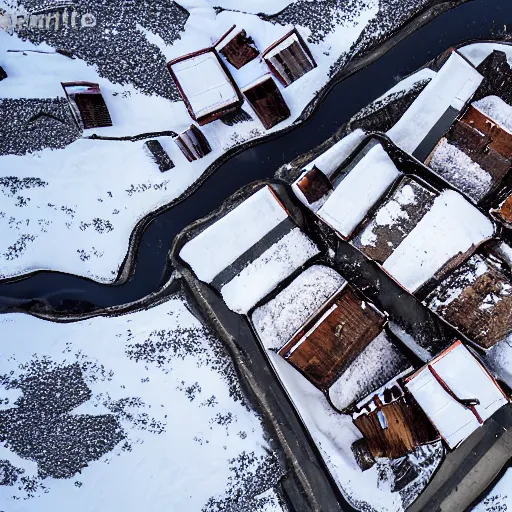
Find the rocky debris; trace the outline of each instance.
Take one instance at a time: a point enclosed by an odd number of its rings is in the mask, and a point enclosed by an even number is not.
[[[266,20],[285,25],[288,24],[304,26],[312,31],[307,41],[312,43],[316,43],[323,40],[327,34],[333,31],[339,25],[345,24],[359,14],[362,8],[360,0],[319,0],[312,2],[308,0],[300,0],[291,4],[278,14],[271,16],[261,16]]]
[[[53,99],[6,99],[0,100],[0,118],[10,120],[0,124],[0,154],[13,154],[22,155],[28,152],[37,151],[46,148],[62,148],[68,145],[80,137],[81,132],[77,127],[70,113],[67,101],[63,97]]]
[[[38,462],[38,477],[71,478],[90,462],[98,459],[113,449],[125,436],[118,420],[114,414],[101,415],[69,414],[77,407],[91,398],[91,392],[83,378],[82,370],[79,364],[53,368],[48,361],[34,361],[20,379],[13,379],[6,375],[0,377],[0,382],[9,389],[20,388],[24,393],[15,403],[15,407],[0,412],[0,440],[21,457]]]

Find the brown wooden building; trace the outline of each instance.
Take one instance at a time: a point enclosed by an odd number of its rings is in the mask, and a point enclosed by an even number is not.
[[[486,115],[473,105],[470,105],[462,117],[455,123],[442,141],[446,141],[458,148],[490,175],[491,181],[486,196],[493,193],[510,170],[512,166],[512,134]],[[426,161],[426,165],[429,165],[437,148],[429,156]]]
[[[112,121],[98,84],[83,81],[77,82],[66,82],[61,84],[64,90],[69,103],[74,118],[80,128],[85,129],[112,126]]]
[[[205,156],[211,152],[211,148],[206,138],[199,128],[192,124],[189,129],[177,136],[174,140],[177,145],[189,161],[190,162],[197,160]]]
[[[476,254],[453,272],[427,297],[426,302],[431,309],[457,328],[465,335],[484,348],[488,349],[512,333],[512,281],[509,274],[493,259]]]
[[[304,174],[295,184],[310,205],[317,202],[328,195],[333,189],[333,185],[327,176],[315,166]]]
[[[207,48],[185,55],[171,61],[166,65],[179,91],[191,117],[201,126],[211,122],[239,109],[243,103],[243,98],[239,89],[226,66],[220,58],[214,48]]]
[[[363,439],[353,444],[353,450],[357,460],[361,465],[361,460],[370,460],[378,458],[387,458],[394,459],[403,457],[412,452],[418,447],[439,440],[440,436],[424,412],[411,395],[407,393],[397,383],[392,387],[384,390],[383,397],[377,394],[355,415],[353,420],[355,425],[363,435]],[[362,468],[365,469],[372,466],[370,462]],[[364,457],[366,451],[371,457]]]
[[[237,69],[239,69],[259,56],[259,51],[255,45],[253,40],[249,37],[244,29],[240,29],[234,25],[214,44],[215,49],[222,55],[223,55],[230,64]]]
[[[243,89],[241,89],[246,99],[251,106],[266,129],[269,129],[290,117],[290,111],[283,97],[276,84],[270,75],[265,75]]]
[[[261,57],[267,64],[272,73],[284,87],[286,87],[316,67],[317,65],[313,56],[306,43],[296,28],[294,29],[263,51]]]
[[[350,287],[346,286],[322,307],[320,311],[312,317],[280,351],[280,355],[296,368],[311,382],[320,389],[326,392],[353,361],[383,329],[386,322],[386,316],[363,299]]]

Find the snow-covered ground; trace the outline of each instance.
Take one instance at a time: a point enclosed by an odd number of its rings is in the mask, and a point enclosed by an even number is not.
[[[508,469],[484,499],[472,509],[472,512],[506,512],[512,509],[512,469]]]
[[[144,151],[143,142],[78,140],[61,149],[44,149],[21,155],[0,155],[0,190],[2,201],[0,212],[0,278],[7,278],[39,269],[64,271],[106,282],[114,281],[127,251],[129,237],[137,221],[152,211],[178,197],[199,178],[211,164],[229,149],[267,133],[246,102],[243,107],[254,119],[231,127],[217,121],[202,128],[214,151],[199,161],[188,163],[170,137],[158,137],[177,167],[163,175]],[[146,95],[129,83],[122,85],[101,77],[97,67],[54,53],[36,53],[29,50],[55,52],[47,43],[37,45],[0,31],[1,63],[9,77],[0,83],[0,100],[65,98],[60,81],[88,80],[99,83],[113,121],[113,127],[84,131],[83,137],[96,133],[102,136],[131,136],[142,133],[168,131],[181,132],[190,126],[191,120],[182,101],[174,102],[156,94]],[[168,60],[210,45],[234,24],[245,28],[261,51],[293,27],[265,21],[254,14],[228,11],[216,12],[207,0],[184,0],[179,3],[191,13],[180,36],[172,45],[158,33],[138,24],[135,29]],[[346,52],[379,9],[375,0],[360,0],[358,7],[331,28],[322,40],[308,44],[319,66],[282,91],[293,116],[269,131],[281,130],[294,122],[307,104],[328,81],[331,66]],[[257,59],[237,71],[230,67],[237,84],[242,87],[269,70]],[[255,11],[270,9],[270,2],[252,2]],[[306,38],[311,30],[299,26],[301,32]],[[9,49],[25,50],[13,54]],[[272,9],[282,7],[273,2]]]
[[[274,487],[281,474],[277,459],[268,444],[259,418],[246,404],[230,361],[221,343],[205,330],[178,296],[149,310],[116,317],[100,318],[69,324],[55,324],[24,315],[1,315],[0,321],[0,485],[0,508],[12,512],[53,512],[57,510],[92,511],[205,511],[242,510],[273,512],[283,511]]]

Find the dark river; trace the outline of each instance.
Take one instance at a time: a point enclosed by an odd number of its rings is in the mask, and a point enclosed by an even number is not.
[[[363,107],[392,87],[399,77],[406,76],[448,48],[471,39],[491,39],[499,37],[509,24],[512,30],[512,0],[474,0],[444,14],[405,39],[373,64],[336,85],[311,117],[304,123],[279,138],[264,142],[239,154],[224,164],[190,197],[157,217],[144,232],[135,258],[136,262],[133,276],[123,285],[105,285],[71,275],[54,272],[40,272],[27,278],[0,285],[0,309],[41,301],[62,312],[78,302],[90,309],[126,304],[140,299],[160,289],[169,276],[168,253],[175,235],[193,221],[204,216],[216,208],[229,196],[242,186],[253,181],[271,177],[279,166],[312,149],[330,136]]]

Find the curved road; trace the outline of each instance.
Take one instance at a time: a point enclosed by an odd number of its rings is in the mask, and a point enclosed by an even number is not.
[[[253,181],[271,177],[279,166],[312,149],[329,137],[357,112],[395,84],[398,77],[406,76],[448,48],[470,39],[492,39],[502,34],[508,22],[512,23],[512,0],[473,0],[438,17],[403,40],[374,63],[336,85],[309,119],[298,127],[277,138],[248,149],[226,162],[194,193],[182,202],[155,218],[144,232],[135,258],[136,262],[133,274],[126,283],[118,285],[101,284],[76,276],[54,272],[41,272],[13,282],[0,284],[0,310],[41,300],[61,313],[78,302],[90,309],[121,305],[139,300],[160,289],[167,279],[169,271],[168,253],[174,238],[183,228],[217,208],[221,202],[242,186]]]

